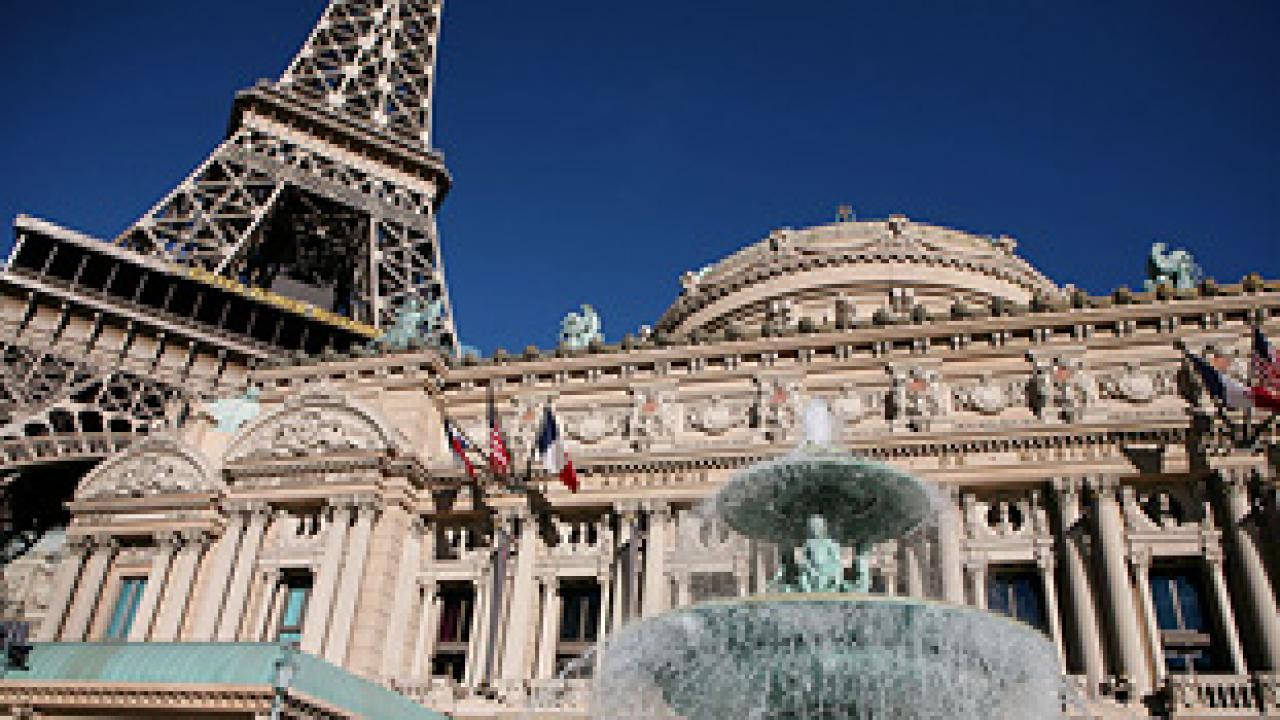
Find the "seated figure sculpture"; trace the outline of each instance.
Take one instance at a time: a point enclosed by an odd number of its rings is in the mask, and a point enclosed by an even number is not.
[[[855,549],[854,569],[855,573],[855,582],[846,581],[839,545],[830,538],[824,518],[819,515],[812,515],[807,522],[808,537],[800,549],[800,561],[796,561],[794,549],[782,552],[782,567],[770,584],[775,591],[810,593],[865,592],[869,590],[869,572],[861,548]]]

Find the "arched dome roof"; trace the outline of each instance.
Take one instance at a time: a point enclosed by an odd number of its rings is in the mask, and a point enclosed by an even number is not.
[[[1037,296],[1057,297],[1063,290],[1015,253],[1016,241],[1006,237],[994,238],[914,221],[896,215],[884,220],[838,222],[804,229],[782,229],[720,261],[682,278],[684,292],[659,320],[656,329],[680,335],[698,331],[718,331],[733,323],[758,324],[782,308],[792,320],[808,318],[820,323],[836,319],[836,302],[843,300],[855,317],[866,318],[879,308],[890,308],[892,293],[908,306],[922,305],[932,313],[944,313],[958,302],[982,308],[996,298],[1024,305]]]

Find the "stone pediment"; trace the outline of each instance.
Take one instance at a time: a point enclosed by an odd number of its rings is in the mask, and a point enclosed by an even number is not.
[[[207,492],[221,493],[226,487],[195,450],[182,446],[171,438],[153,436],[125,451],[103,461],[82,480],[75,493],[76,501],[144,498],[166,494],[183,494]]]
[[[326,393],[310,393],[293,398],[277,409],[265,412],[253,421],[245,425],[231,442],[224,456],[226,465],[255,460],[276,460],[337,454],[370,453],[410,454],[408,441],[378,414],[342,395]]]

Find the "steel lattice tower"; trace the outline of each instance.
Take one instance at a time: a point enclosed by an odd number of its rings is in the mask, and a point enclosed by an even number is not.
[[[456,342],[441,263],[434,215],[451,182],[440,154],[430,149],[431,105],[441,6],[439,0],[333,0],[284,74],[275,82],[263,82],[237,95],[229,135],[195,171],[115,241],[118,245],[174,263],[199,267],[253,286],[298,295],[354,320],[381,329],[410,297],[441,301],[443,313],[435,341],[452,350]]]

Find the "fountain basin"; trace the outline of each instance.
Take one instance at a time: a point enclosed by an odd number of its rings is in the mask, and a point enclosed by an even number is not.
[[[683,718],[687,720],[833,720],[837,718],[915,720],[1047,720],[1061,717],[1061,679],[1055,647],[1043,633],[1018,621],[970,607],[916,599],[843,593],[763,595],[739,600],[705,603],[633,623],[609,640],[593,694],[593,713],[600,718]]]
[[[831,539],[840,544],[857,548],[905,535],[921,524],[932,512],[932,497],[923,484],[914,476],[884,464],[829,450],[805,448],[780,458],[756,464],[737,473],[722,488],[713,501],[715,512],[733,529],[744,536],[788,546],[801,545],[807,538],[806,521],[817,514],[824,519]]]

